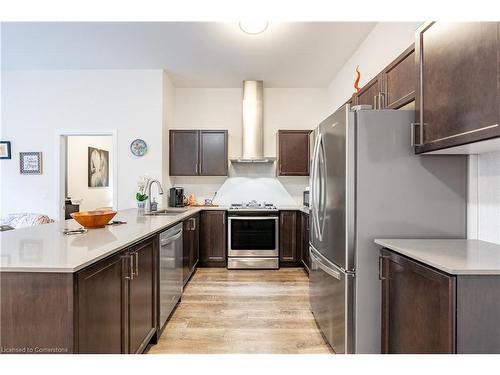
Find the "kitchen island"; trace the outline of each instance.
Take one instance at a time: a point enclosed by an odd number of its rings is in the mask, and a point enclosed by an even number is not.
[[[202,210],[213,207],[194,207],[181,209],[168,215],[147,216],[135,209],[119,211],[114,219],[127,222],[119,225],[109,225],[105,228],[88,230],[86,234],[64,235],[63,229],[75,229],[80,226],[73,220],[58,222],[0,233],[1,253],[0,275],[1,299],[1,309],[0,352],[7,353],[142,353],[149,343],[155,341],[159,332],[158,309],[159,234],[169,228],[188,219]]]
[[[227,206],[214,207],[189,207],[169,210],[174,212],[168,215],[148,216],[135,209],[118,211],[114,219],[127,224],[109,225],[105,228],[88,230],[86,234],[64,235],[63,230],[80,228],[77,222],[70,220],[0,233],[1,252],[0,275],[1,309],[0,352],[9,353],[142,353],[149,343],[154,343],[162,332],[159,322],[159,234],[178,224],[183,222],[185,239],[183,261],[184,285],[192,275],[200,254],[200,260],[216,251],[226,257],[225,241],[217,241],[217,248],[209,249],[213,244],[200,234],[200,247],[198,255],[198,232],[193,230],[202,211],[218,211],[219,215],[226,216]],[[222,225],[216,232],[226,236],[225,220],[219,220]],[[303,211],[304,206],[286,206],[286,210]],[[201,219],[200,227],[207,226]]]
[[[500,326],[497,321],[500,314],[500,245],[478,240],[452,239],[378,239],[374,241],[382,247],[379,260],[379,278],[382,283],[382,353],[500,353]]]

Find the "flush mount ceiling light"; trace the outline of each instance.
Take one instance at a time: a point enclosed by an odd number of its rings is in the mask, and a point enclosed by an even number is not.
[[[244,32],[250,34],[259,34],[263,32],[267,29],[268,25],[268,21],[240,21],[239,24],[240,29]]]

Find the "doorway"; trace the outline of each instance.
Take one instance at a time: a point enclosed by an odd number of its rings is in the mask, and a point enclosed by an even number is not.
[[[112,132],[63,132],[59,134],[60,154],[58,158],[59,166],[59,220],[71,219],[70,214],[74,212],[88,211],[102,209],[117,209],[117,189],[116,182],[117,178],[116,139],[116,134]]]

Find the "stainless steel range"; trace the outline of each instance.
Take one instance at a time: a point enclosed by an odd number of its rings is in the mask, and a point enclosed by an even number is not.
[[[279,211],[273,204],[261,203],[254,201],[246,203],[239,203],[231,205],[228,212],[228,269],[279,269],[279,231],[278,227],[279,219]]]

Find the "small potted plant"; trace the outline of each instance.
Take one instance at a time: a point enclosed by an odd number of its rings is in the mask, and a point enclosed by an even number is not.
[[[145,202],[148,198],[148,197],[145,190],[147,185],[148,180],[145,176],[139,180],[138,185],[138,192],[136,193],[136,197],[137,205],[139,210],[144,210],[145,206]]]

